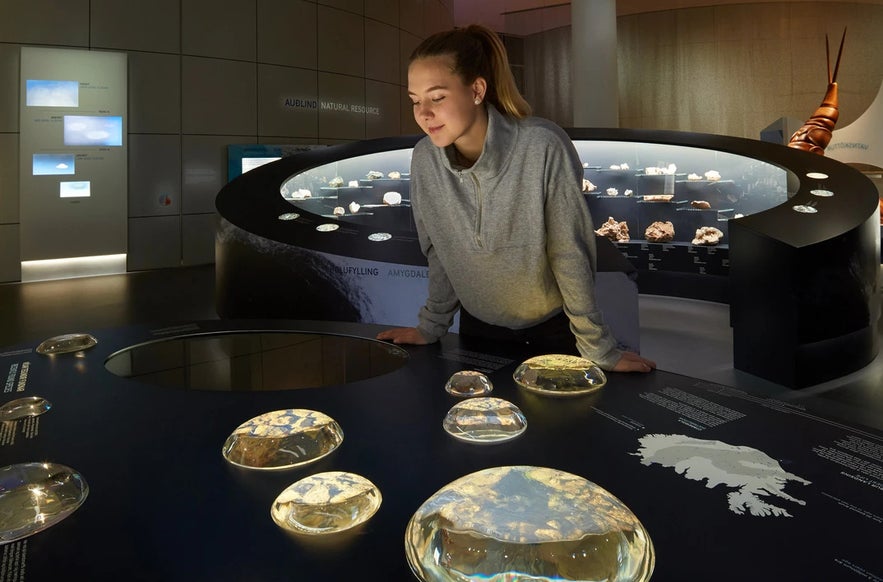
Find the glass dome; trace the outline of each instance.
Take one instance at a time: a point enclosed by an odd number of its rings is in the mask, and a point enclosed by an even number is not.
[[[50,527],[67,517],[81,506],[88,495],[89,488],[84,478],[76,471],[63,465],[52,463],[38,463],[34,462],[6,466],[0,469],[0,544],[11,542],[34,534]]]
[[[655,565],[654,547],[648,533],[638,519],[621,501],[599,486],[579,476],[548,468],[525,466],[511,466],[485,469],[458,479],[444,487],[427,500],[410,519],[405,536],[406,555],[411,569],[419,579],[427,582],[475,580],[548,582],[564,580],[638,582],[649,580]]]
[[[591,361],[580,357],[560,354],[537,356],[529,359],[518,366],[513,374],[513,378],[518,385],[532,392],[548,396],[577,396],[592,393],[602,388],[606,383],[606,376],[601,368]]]
[[[483,397],[470,399],[459,403],[450,409],[443,422],[443,428],[448,434],[462,441],[479,444],[492,444],[508,441],[521,435],[527,429],[527,421],[520,409],[513,404],[503,399]]]
[[[337,533],[353,528],[369,520],[379,509],[382,499],[379,489],[369,480],[357,474],[345,472],[326,472],[309,476],[291,485],[280,493],[271,506],[271,516],[275,523],[284,529],[296,533],[311,535],[317,535]]]
[[[232,464],[246,468],[271,470],[286,469],[314,462],[335,450],[343,442],[343,431],[336,421],[323,413],[304,409],[289,409],[269,412],[251,419],[237,427],[224,443],[222,453],[225,459]]]
[[[91,335],[86,333],[74,333],[61,335],[50,338],[40,343],[36,349],[37,353],[46,355],[72,353],[88,349],[97,345],[97,339]]]
[[[490,393],[493,389],[493,384],[485,374],[474,370],[462,370],[455,373],[450,377],[445,386],[446,391],[452,395],[465,397],[478,396],[483,396]]]

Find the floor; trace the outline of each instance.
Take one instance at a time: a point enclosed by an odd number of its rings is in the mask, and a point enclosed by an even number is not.
[[[0,348],[39,342],[54,335],[144,323],[163,324],[218,318],[214,308],[214,267],[204,266],[45,282],[0,284]],[[659,369],[743,389],[749,392],[796,402],[807,399],[820,402],[834,415],[857,420],[866,425],[883,430],[883,352],[868,366],[845,377],[800,390],[790,390],[733,368],[732,345],[728,306],[724,304],[642,294],[639,299],[642,353],[657,362]]]

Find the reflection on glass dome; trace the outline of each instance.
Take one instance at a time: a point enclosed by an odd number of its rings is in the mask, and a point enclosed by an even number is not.
[[[0,422],[7,421],[13,421],[25,418],[38,416],[48,411],[52,407],[51,402],[44,398],[39,396],[30,396],[13,400],[0,406]]]
[[[455,373],[450,377],[445,386],[446,391],[452,395],[468,397],[475,396],[482,396],[490,393],[493,389],[493,385],[487,376],[481,372],[469,370],[462,370]]]
[[[339,225],[330,223],[326,223],[317,225],[316,230],[320,232],[331,232],[337,230],[339,227]]]
[[[816,189],[809,191],[814,195],[820,197],[831,197],[835,195],[832,191],[824,189]]]
[[[522,434],[527,429],[527,421],[519,408],[508,401],[499,398],[482,397],[467,400],[459,403],[450,409],[443,422],[443,427],[446,432],[457,439],[476,444],[493,444],[508,441]]]
[[[278,219],[282,221],[288,221],[295,220],[301,216],[297,213],[290,212],[292,213],[285,213],[278,215]]]
[[[594,392],[606,385],[606,376],[599,366],[589,360],[576,356],[557,354],[538,356],[528,359],[517,367],[513,375],[515,382],[520,386],[530,391],[549,396],[576,396]]]
[[[11,542],[34,534],[52,526],[74,512],[85,500],[89,491],[87,483],[79,473],[68,467],[52,463],[23,463],[0,468],[0,544]]]
[[[794,205],[793,208],[796,212],[810,214],[814,214],[818,212],[818,211],[815,207],[806,205]]]
[[[341,532],[366,522],[374,515],[381,505],[382,497],[379,490],[372,482],[357,474],[337,471],[321,473],[309,476],[291,485],[280,493],[273,503],[271,509],[271,516],[275,523],[284,529],[297,533],[312,535],[328,534]]]
[[[382,232],[373,233],[367,237],[371,242],[381,242],[386,241],[392,238],[392,235],[389,233]]]
[[[43,341],[36,349],[37,353],[46,355],[55,354],[61,354],[75,352],[85,350],[97,345],[97,339],[91,335],[86,333],[76,333],[56,336]]]
[[[315,461],[333,452],[343,442],[343,431],[336,421],[323,413],[304,409],[289,409],[270,412],[254,418],[240,425],[227,439],[222,448],[222,454],[227,461],[235,465],[247,468],[270,470],[288,469]]]
[[[581,477],[549,468],[515,466],[485,469],[458,479],[438,491],[419,508],[408,524],[405,540],[407,558],[412,571],[422,581],[503,580],[562,581],[566,580],[649,581],[655,565],[654,547],[648,533],[638,519],[621,501],[599,486]]]

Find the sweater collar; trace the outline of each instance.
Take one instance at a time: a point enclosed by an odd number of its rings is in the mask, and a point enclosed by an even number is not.
[[[452,172],[459,175],[472,173],[479,179],[490,179],[496,177],[502,170],[512,152],[518,128],[516,121],[502,114],[491,104],[487,102],[488,120],[488,127],[482,152],[471,168],[461,168],[456,164],[455,152],[453,144],[442,149],[442,156],[445,166]]]

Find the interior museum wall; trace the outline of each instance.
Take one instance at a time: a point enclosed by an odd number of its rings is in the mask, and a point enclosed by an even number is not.
[[[329,144],[383,136],[417,133],[406,94],[405,62],[412,49],[428,34],[453,26],[453,0],[145,0],[121,2],[117,0],[0,0],[0,282],[20,280],[20,206],[19,163],[19,55],[22,45],[125,52],[128,60],[128,192],[121,192],[128,204],[128,270],[152,269],[214,262],[215,196],[227,180],[226,145],[246,143]],[[322,109],[321,102],[346,106],[347,111]]]
[[[845,26],[848,30],[838,81],[840,92],[840,117],[837,127],[841,129],[861,115],[873,101],[883,81],[883,6],[878,4],[833,2],[766,2],[760,3],[680,9],[621,16],[617,20],[620,127],[666,129],[729,135],[757,139],[762,129],[782,116],[806,120],[820,104],[826,90],[825,33],[829,34],[833,62]],[[573,112],[570,97],[570,27],[564,27],[525,37],[525,93],[537,113],[565,126],[572,126]]]

